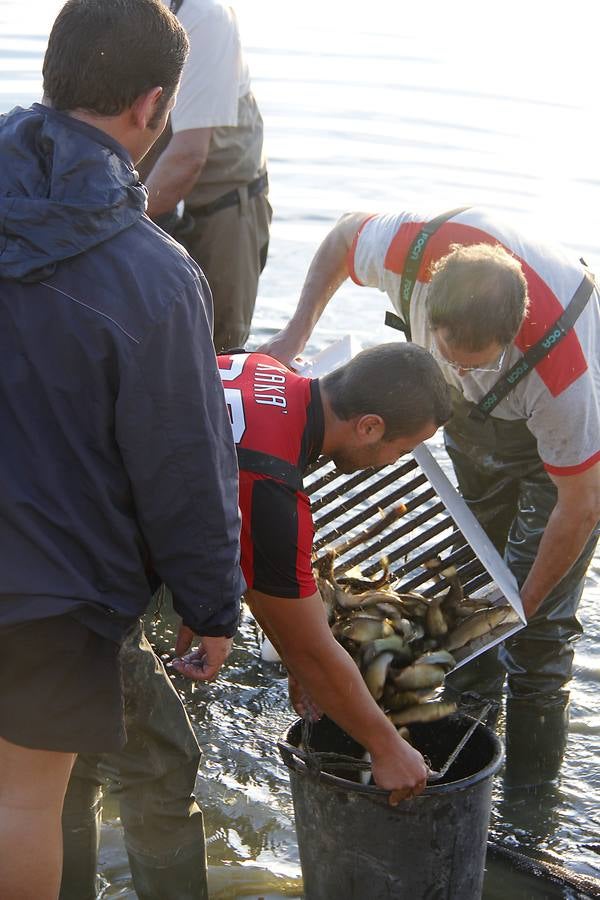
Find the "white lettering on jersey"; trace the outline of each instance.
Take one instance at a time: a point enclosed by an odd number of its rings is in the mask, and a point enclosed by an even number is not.
[[[269,405],[285,409],[287,408],[287,401],[285,396],[286,382],[286,376],[282,372],[280,367],[259,363],[256,368],[255,372],[253,385],[255,402],[260,405]]]
[[[230,368],[226,369],[219,367],[219,371],[221,379],[224,382],[233,381],[240,375],[249,356],[246,354],[236,354],[230,357]],[[224,362],[220,358],[219,363]]]
[[[229,388],[224,387],[225,402],[226,402],[232,427],[233,439],[236,444],[240,442],[246,429],[246,424],[242,393],[241,389]],[[230,356],[230,368],[226,369],[219,367],[219,372],[222,382],[227,382],[235,380],[241,373],[246,362],[249,356],[242,354]]]

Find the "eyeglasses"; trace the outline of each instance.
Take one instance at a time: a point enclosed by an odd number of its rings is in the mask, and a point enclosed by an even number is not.
[[[506,357],[508,347],[505,347],[495,363],[483,366],[472,366],[462,365],[446,358],[441,353],[434,338],[433,338],[432,345],[432,354],[437,362],[463,372],[500,372]]]

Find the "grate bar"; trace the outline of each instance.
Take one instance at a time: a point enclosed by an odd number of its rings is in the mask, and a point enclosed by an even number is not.
[[[331,459],[325,456],[320,456],[316,461],[306,468],[303,474],[306,479],[310,477],[320,470],[325,468],[331,463]],[[341,474],[336,469],[332,469],[331,473],[333,477],[341,477]]]
[[[454,522],[447,514],[443,520],[421,533],[411,541],[388,554],[388,548],[401,538],[413,532],[415,528],[424,524],[435,516],[445,512],[445,508],[442,503],[439,503],[407,521],[405,515],[403,524],[387,534],[385,537],[363,549],[342,564],[336,567],[336,571],[341,571],[352,566],[358,565],[364,561],[370,559],[376,554],[381,558],[385,554],[388,558],[388,562],[392,562],[419,546],[426,540],[450,528],[455,528]],[[365,575],[370,574],[380,569],[380,563],[373,563],[371,567],[365,570]]]
[[[398,481],[393,472],[376,481],[369,481],[367,487],[353,495],[349,495],[348,491],[359,484],[358,480],[349,487],[344,484],[344,492],[338,490],[310,503],[314,513],[318,512],[324,507],[343,497],[342,503],[320,516],[316,521],[321,527],[336,518],[339,513],[348,511],[367,500],[372,500],[371,511],[375,511],[376,507],[387,501],[385,497],[378,500],[372,498],[386,488]],[[411,480],[403,483],[400,489],[404,495],[407,491],[429,482],[424,474],[420,474]],[[348,530],[347,522],[344,522],[344,529]]]
[[[333,500],[343,496],[346,492],[351,490],[358,485],[372,478],[379,470],[375,469],[367,469],[359,472],[339,485],[327,494],[311,500],[311,505],[314,512]],[[333,469],[317,481],[303,487],[306,494],[311,497],[328,485],[342,477],[342,475],[337,469]]]
[[[466,588],[469,578],[473,575],[479,575],[482,571],[482,567],[477,557],[474,557],[463,566],[458,569],[458,576],[462,586],[465,596],[469,596],[469,592]],[[428,597],[435,596],[447,587],[449,583],[440,582],[423,590],[423,594]]]
[[[402,568],[396,570],[396,577],[400,577],[399,574],[401,571],[403,576],[423,565],[432,558],[441,556],[442,552],[450,547],[458,549],[457,543],[460,547],[469,546],[464,543],[464,539],[460,532],[453,530],[451,534],[439,541],[434,545],[427,546],[424,551],[412,557],[410,563],[406,563]],[[416,549],[426,543],[425,541],[416,539],[411,542],[410,550]],[[430,529],[431,537],[440,532],[440,529]],[[447,557],[444,561],[444,567],[450,563]],[[455,527],[453,521],[451,526]]]
[[[372,505],[362,510],[353,517],[344,521],[343,526],[339,526],[331,530],[316,542],[315,547],[317,551],[322,546],[345,535],[370,518],[384,512],[388,506],[392,507],[399,500],[405,497],[411,488],[418,487],[425,483],[429,484],[424,476],[419,479],[414,479],[408,484],[403,485],[400,489],[380,498],[374,500]],[[427,501],[436,497],[434,490],[430,488],[406,503],[406,515]],[[319,529],[331,521],[331,517],[327,514],[316,520],[315,527]]]
[[[444,568],[453,564],[457,569],[473,561],[475,557],[472,548],[467,543],[443,559]],[[422,585],[433,580],[433,574],[430,569],[426,569],[419,574],[414,576],[410,581],[403,583],[403,590],[417,590]],[[395,573],[397,578],[414,571],[414,567],[412,561]],[[435,594],[446,588],[450,584],[445,579],[433,582],[436,589],[431,593]]]
[[[426,522],[435,515],[446,510],[440,502],[433,510],[424,512],[407,523],[390,535],[387,541],[382,541],[374,548],[370,548],[369,557],[371,557],[374,549],[381,555],[386,555],[390,564],[407,555],[414,550],[420,547],[428,540],[445,531],[456,527],[452,518],[447,515],[431,527],[420,533],[404,544],[390,551],[388,547],[402,537],[413,532],[414,528]],[[365,574],[369,576],[380,570],[382,564],[378,561],[373,563],[365,570]],[[435,555],[433,549],[427,556]]]
[[[493,580],[485,568],[483,571],[470,581],[466,582],[463,586],[463,590],[468,597],[480,588],[490,583]]]
[[[372,477],[387,467],[380,467],[363,470],[347,478],[333,493],[342,496],[358,484]],[[304,485],[304,490],[308,495],[312,496],[330,483],[344,475],[334,468],[318,479]],[[396,480],[418,467],[416,460],[410,459],[392,471],[390,480]],[[305,474],[305,479],[315,472],[315,467],[310,467]],[[313,502],[313,509],[315,509],[321,498]]]
[[[317,464],[309,470],[313,478],[305,489],[311,497],[316,534],[313,548],[318,561],[324,557],[324,548],[339,549],[334,571],[337,576],[356,566],[360,567],[365,577],[373,577],[382,571],[382,558],[387,559],[395,589],[404,592],[415,590],[429,599],[448,589],[450,582],[424,565],[430,558],[439,557],[443,569],[454,565],[466,597],[494,580],[494,576],[489,573],[461,531],[454,514],[463,522],[461,507],[446,506],[433,485],[438,484],[436,470],[424,467],[412,457],[400,465],[369,470],[349,476]],[[407,508],[397,520],[393,516],[394,509],[401,503]]]

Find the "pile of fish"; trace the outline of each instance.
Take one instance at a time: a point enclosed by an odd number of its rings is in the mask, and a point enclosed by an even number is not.
[[[383,575],[377,580],[367,579],[357,570],[351,570],[336,579],[334,572],[335,551],[329,551],[314,564],[317,583],[324,602],[333,634],[354,659],[371,694],[398,728],[420,721],[430,721],[449,715],[457,709],[454,703],[434,698],[442,685],[446,674],[462,659],[488,643],[497,630],[520,620],[511,606],[492,606],[464,596],[456,569],[452,566],[446,568],[437,557],[425,564],[436,580],[444,579],[449,586],[431,600],[418,592],[398,593],[391,588],[387,560],[382,560]]]

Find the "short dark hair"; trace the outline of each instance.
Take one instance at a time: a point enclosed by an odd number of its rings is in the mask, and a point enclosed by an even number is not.
[[[410,436],[417,433],[430,423],[440,426],[447,422],[452,412],[449,390],[439,365],[427,351],[413,343],[397,342],[380,345],[363,351],[343,366],[322,378],[320,382],[335,414],[339,419],[347,421],[357,416],[371,414],[380,415],[385,424],[384,440],[388,441],[403,436]]]
[[[158,0],[68,0],[55,20],[50,36],[43,64],[44,94],[54,109],[66,111],[79,109],[105,116],[117,116],[133,105],[135,100],[157,85],[163,88],[162,103],[167,104],[177,87],[189,47],[187,35],[175,16]]]
[[[451,252],[434,265],[426,302],[429,324],[432,329],[443,328],[447,330],[446,342],[469,351],[480,351],[494,342],[504,346],[509,344],[517,333],[528,308],[528,294],[527,283],[519,261],[500,245],[480,243],[468,246],[452,245]]]

